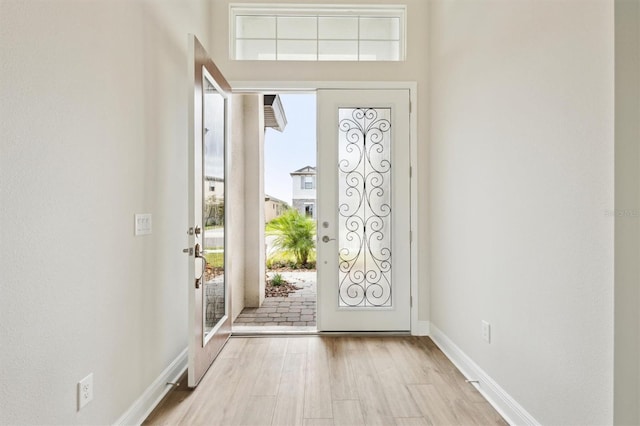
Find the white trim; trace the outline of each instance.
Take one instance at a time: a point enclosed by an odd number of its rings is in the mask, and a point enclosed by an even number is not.
[[[319,89],[409,89],[411,93],[411,97],[412,101],[417,99],[417,82],[413,81],[280,81],[276,82],[266,81],[230,81],[230,86],[233,87],[233,93],[263,93],[267,94],[292,92],[309,93],[313,93]],[[414,103],[413,108],[417,107]]]
[[[411,335],[416,336],[429,336],[430,334],[430,322],[421,320],[413,321],[413,317],[412,320]],[[416,315],[417,317],[417,312]]]
[[[274,15],[285,14],[297,16],[302,13],[306,14],[315,13],[327,14],[341,16],[348,14],[355,14],[365,12],[367,16],[374,16],[379,14],[386,15],[391,12],[406,11],[406,5],[396,4],[326,4],[319,2],[313,3],[240,3],[235,2],[229,4],[230,11],[239,11],[242,13],[257,15]]]
[[[487,400],[502,416],[510,425],[529,425],[536,426],[541,424],[530,414],[496,382],[485,372],[449,338],[439,329],[435,325],[431,324],[431,337],[434,342],[462,373],[467,379],[479,381],[474,385],[477,389]]]
[[[186,347],[153,382],[144,392],[113,425],[140,425],[156,407],[173,386],[166,383],[175,383],[185,372],[187,368],[188,358],[188,350]],[[186,382],[181,385],[186,386]]]
[[[411,233],[410,262],[410,280],[412,305],[411,312],[411,335],[427,335],[429,332],[429,325],[428,321],[419,321],[419,306],[420,302],[418,284],[418,243],[419,245],[418,196],[417,161],[418,157],[417,142],[418,133],[417,126],[418,109],[417,92],[417,83],[414,83],[410,91],[410,107],[409,111],[410,119],[410,168],[411,172],[410,185],[410,229]],[[426,326],[422,324],[426,322]]]

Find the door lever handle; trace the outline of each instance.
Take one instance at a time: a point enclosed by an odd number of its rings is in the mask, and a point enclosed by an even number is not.
[[[325,235],[325,236],[322,237],[322,241],[326,243],[330,241],[335,241],[335,238],[330,238],[330,237]]]
[[[202,272],[200,276],[195,279],[195,289],[199,289],[201,285],[202,279],[206,271],[207,266],[207,262],[206,257],[202,256],[205,252],[200,250],[200,243],[196,244],[194,250],[195,258],[197,259],[201,259],[203,263],[202,268]]]

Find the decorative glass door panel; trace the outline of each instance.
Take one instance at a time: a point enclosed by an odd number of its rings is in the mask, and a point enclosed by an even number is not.
[[[338,137],[338,175],[339,185],[338,194],[339,294],[339,307],[392,307],[391,256],[391,222],[392,218],[391,197],[391,110],[387,108],[341,108],[337,111],[339,116]]]
[[[319,90],[318,95],[318,153],[317,178],[318,242],[317,246],[318,300],[318,329],[324,331],[410,331],[410,247],[409,90]]]

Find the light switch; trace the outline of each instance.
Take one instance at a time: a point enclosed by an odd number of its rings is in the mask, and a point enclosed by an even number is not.
[[[144,235],[148,235],[152,233],[152,214],[149,213],[145,214],[135,214],[135,236]]]

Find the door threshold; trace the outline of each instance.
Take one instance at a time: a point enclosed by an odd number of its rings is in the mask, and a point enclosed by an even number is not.
[[[317,333],[317,328],[314,326],[232,326],[232,336],[248,336],[271,335],[313,335]]]
[[[310,327],[305,330],[304,327],[285,327],[278,329],[266,327],[262,329],[257,327],[252,327],[249,329],[232,329],[231,337],[266,337],[289,336],[374,336],[378,337],[407,336],[411,336],[410,331],[319,331]]]

